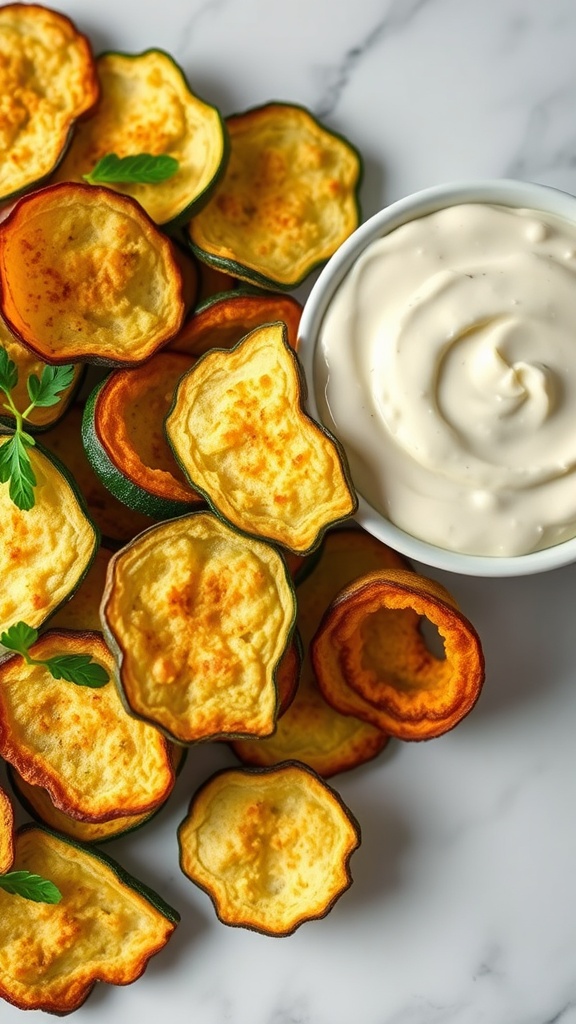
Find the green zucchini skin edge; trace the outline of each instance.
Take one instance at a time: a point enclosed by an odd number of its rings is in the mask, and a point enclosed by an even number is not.
[[[190,512],[199,502],[187,503],[154,495],[131,480],[112,462],[99,439],[96,427],[96,417],[98,397],[112,375],[109,375],[97,384],[87,398],[83,414],[81,430],[85,453],[92,468],[111,495],[135,512],[141,513],[160,521],[175,518]]]
[[[182,81],[183,88],[195,100],[209,107],[217,114],[222,140],[222,155],[220,163],[213,177],[203,190],[191,199],[180,212],[168,220],[157,225],[160,229],[169,234],[185,226],[198,211],[209,202],[225,171],[230,157],[230,144],[229,135],[225,120],[219,108],[199,95],[191,86],[183,69],[170,53],[160,47],[150,47],[137,53],[114,50],[107,50],[98,54],[97,60],[103,57],[119,57],[129,59],[136,59],[152,53],[161,55],[168,59],[177,71]]]
[[[112,857],[101,849],[66,836],[42,824],[34,822],[27,822],[18,829],[20,835],[31,830],[43,831],[64,843],[98,860],[113,871],[121,885],[134,891],[149,903],[163,916],[172,923],[176,925],[181,921],[181,914],[163,899],[155,890],[131,874]]]
[[[289,345],[286,326],[282,321],[276,321],[282,328],[282,336],[283,342],[296,369],[298,381],[298,407],[301,415],[332,441],[338,453],[345,478],[354,501],[351,511],[346,515],[328,523],[320,529],[313,543],[304,551],[295,551],[285,544],[286,549],[298,555],[307,556],[317,551],[327,531],[353,518],[358,510],[358,496],[353,483],[345,450],[339,439],[323,424],[312,418],[305,408],[307,396],[307,386],[303,369],[297,354]],[[280,547],[276,542],[259,533],[252,533],[229,521],[214,503],[210,495],[196,482],[192,479],[165,429],[167,440],[181,470],[193,489],[204,497],[209,508],[220,520],[244,535],[260,540],[273,546]],[[260,326],[251,331],[230,348],[213,348],[199,356],[193,367],[184,374],[179,383],[181,383],[194,371],[204,358],[217,352],[221,353],[225,356],[235,351],[252,333],[272,324]],[[166,418],[170,416],[175,406],[179,384],[175,390],[172,403]]]
[[[250,733],[224,733],[205,736],[197,740],[187,741],[171,733],[169,729],[150,716],[142,714],[132,708],[124,688],[122,677],[122,668],[124,657],[123,650],[109,626],[102,610],[101,613],[102,630],[105,641],[115,660],[116,670],[114,677],[118,692],[126,712],[136,719],[152,725],[169,740],[185,749],[214,741],[234,739],[252,739],[259,738]],[[277,673],[282,658],[295,636],[297,613],[296,588],[281,550],[275,545],[263,539],[261,542],[275,549],[283,562],[285,575],[293,600],[293,611],[291,623],[287,633],[285,644],[273,671],[273,681],[278,707],[279,699]],[[129,548],[143,535],[156,529],[156,525],[153,525],[123,546],[122,550]],[[225,524],[239,536],[253,540],[258,538],[251,537],[230,523]],[[181,518],[190,518],[194,516],[211,514],[203,509],[192,512]],[[220,521],[227,522],[220,517]]]
[[[65,478],[69,485],[84,517],[89,523],[93,531],[94,541],[91,556],[78,581],[62,601],[49,612],[36,628],[42,628],[49,620],[77,591],[88,572],[94,560],[101,543],[101,531],[90,515],[85,497],[80,490],[71,472],[59,458],[40,443],[36,442],[36,448],[55,468]],[[0,429],[0,437],[9,436],[12,432],[5,429]]]

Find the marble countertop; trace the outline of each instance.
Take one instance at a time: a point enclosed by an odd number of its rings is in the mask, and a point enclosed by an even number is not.
[[[449,588],[482,637],[487,667],[486,684],[475,710],[452,734],[421,744],[394,743],[374,762],[331,780],[360,821],[364,842],[351,861],[354,883],[324,920],[305,924],[289,938],[275,939],[218,923],[208,897],[184,878],[178,867],[176,829],[194,789],[212,770],[235,761],[227,748],[213,744],[192,750],[170,803],[147,829],[107,846],[109,853],[178,908],[183,919],[167,948],[151,962],[143,977],[126,989],[99,985],[74,1018],[79,1024],[170,1021],[215,1024],[576,1024],[576,741],[576,630],[574,624],[576,565],[532,578],[478,579],[429,571]],[[92,37],[96,50],[164,47],[181,63],[193,88],[227,115],[276,98],[305,105],[329,127],[349,136],[364,156],[365,174],[361,195],[364,218],[391,201],[420,188],[455,179],[517,177],[576,191],[576,5],[573,0],[366,0],[338,4],[331,0],[149,0],[61,0],[58,6]],[[1,1004],[1,1024],[21,1024],[47,1015]]]

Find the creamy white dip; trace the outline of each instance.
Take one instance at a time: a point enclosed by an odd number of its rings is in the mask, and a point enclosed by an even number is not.
[[[576,536],[576,227],[540,212],[476,203],[451,206],[401,226],[371,244],[358,259],[338,289],[323,320],[315,357],[315,395],[321,419],[344,443],[356,489],[374,507],[411,535],[448,549],[466,553],[505,556],[528,553]]]

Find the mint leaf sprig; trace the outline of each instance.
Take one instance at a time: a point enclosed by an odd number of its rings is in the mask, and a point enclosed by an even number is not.
[[[62,898],[62,894],[53,882],[27,870],[16,870],[0,875],[0,888],[11,894],[16,895],[35,902],[51,904],[57,904]]]
[[[10,413],[15,421],[15,428],[9,440],[0,446],[0,483],[9,482],[9,496],[16,506],[23,511],[28,511],[35,505],[34,488],[37,482],[30,458],[29,449],[35,446],[35,440],[24,428],[24,421],[28,419],[33,409],[39,407],[49,407],[57,404],[60,400],[60,393],[72,383],[74,372],[74,366],[70,364],[55,366],[45,365],[39,378],[36,374],[30,374],[27,379],[27,390],[30,403],[22,413],[17,409],[12,396],[19,377],[17,364],[11,359],[5,348],[0,347],[0,392],[5,397],[2,407]]]
[[[38,640],[38,631],[23,621],[19,621],[0,634],[0,642],[4,647],[21,655],[28,665],[41,665],[47,668],[52,677],[57,680],[62,679],[78,685],[93,688],[100,688],[109,682],[109,676],[104,667],[93,661],[90,655],[84,654],[69,654],[55,655],[46,659],[33,658],[29,653],[29,648]]]
[[[90,184],[122,183],[129,184],[154,184],[163,182],[173,176],[179,170],[179,160],[167,154],[154,155],[147,153],[142,153],[120,157],[115,153],[109,153],[102,157],[90,172],[82,176]]]

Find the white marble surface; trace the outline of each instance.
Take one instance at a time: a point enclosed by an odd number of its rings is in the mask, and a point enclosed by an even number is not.
[[[213,745],[192,751],[171,802],[158,819],[141,833],[109,845],[109,852],[181,910],[182,922],[166,950],[152,961],[145,975],[128,989],[99,986],[74,1017],[79,1022],[156,1024],[161,1019],[213,1024],[576,1024],[576,742],[575,566],[536,578],[484,580],[438,573],[481,633],[487,660],[486,686],[475,710],[453,733],[422,745],[393,744],[378,761],[332,780],[362,824],[363,844],[352,860],[354,883],[325,920],[304,925],[290,938],[274,939],[218,924],[208,899],[179,872],[175,831],[194,788],[212,769],[234,761],[227,749]],[[165,47],[181,62],[193,87],[227,114],[276,98],[302,103],[354,142],[364,155],[366,168],[362,195],[364,216],[415,189],[458,178],[514,176],[576,190],[576,3],[572,0],[294,0],[280,3],[261,0],[62,0],[59,6],[93,37],[96,49]],[[1,1024],[18,1024],[47,1015],[0,1005]]]

